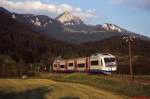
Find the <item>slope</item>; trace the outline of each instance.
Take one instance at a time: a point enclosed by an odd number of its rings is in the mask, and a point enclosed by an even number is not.
[[[21,59],[25,60],[25,62],[36,62],[42,59],[42,58],[52,54],[55,55],[57,54],[58,55],[60,51],[60,47],[61,48],[68,46],[67,44],[58,40],[53,39],[49,37],[46,37],[43,33],[43,35],[31,29],[19,22],[11,16],[11,15],[4,12],[1,12],[0,15],[0,23],[1,21],[0,28],[0,54],[4,54],[13,57],[13,59],[17,60],[17,61]]]

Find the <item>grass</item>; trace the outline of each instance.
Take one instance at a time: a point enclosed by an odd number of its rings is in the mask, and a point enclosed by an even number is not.
[[[97,88],[89,86],[82,84],[73,83],[63,82],[55,82],[47,79],[28,79],[24,80],[18,79],[0,79],[0,98],[3,99],[111,99],[124,99],[128,98],[126,96],[114,94],[110,92],[106,91],[102,89],[101,90]]]
[[[0,98],[3,99],[43,99],[45,98],[47,93],[51,91],[53,89],[49,89],[51,88],[46,86],[48,86],[54,83],[53,82],[53,81],[48,80],[44,79],[30,79],[26,80],[18,79],[0,79]]]
[[[125,95],[130,96],[150,96],[150,84],[146,84],[146,85],[133,82],[126,81],[122,80],[111,79],[107,79],[112,77],[111,76],[107,77],[109,76],[99,75],[95,75],[85,74],[75,73],[73,74],[50,74],[50,78],[56,81],[69,82],[79,83],[88,85],[93,86],[97,88],[104,89],[110,91],[114,92],[113,93]]]
[[[150,89],[149,76],[138,76],[134,77],[139,80],[141,78],[143,79],[141,80],[149,81],[145,84],[135,82],[131,82],[127,80],[121,79],[120,79],[119,75],[112,76],[96,75],[87,74],[79,73],[73,73],[71,74],[42,74],[42,76],[38,75],[38,78],[43,78],[41,79],[14,79],[0,79],[0,98],[5,99],[48,99],[46,98],[53,99],[87,99],[88,97],[92,98],[94,97],[100,99],[105,98],[103,99],[108,99],[113,96],[113,99],[126,99],[127,97],[136,96],[150,96]]]

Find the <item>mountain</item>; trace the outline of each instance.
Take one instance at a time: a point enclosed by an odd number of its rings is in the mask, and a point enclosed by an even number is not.
[[[57,17],[56,16],[56,20],[57,20],[64,24],[65,25],[79,25],[84,24],[82,20],[79,18],[71,14],[70,12],[66,11],[63,13]]]
[[[11,12],[10,12],[4,8],[2,7],[0,7],[0,12],[3,13],[7,14],[11,14]]]
[[[120,28],[120,27],[113,24],[106,23],[102,25],[102,29],[103,28],[108,31],[113,31],[122,32],[124,30]]]
[[[53,56],[55,56],[63,54],[64,53],[60,51],[65,48],[67,49],[72,45],[66,44],[66,43],[46,36],[40,33],[33,30],[24,24],[17,20],[17,16],[13,14],[7,13],[8,12],[7,10],[3,11],[0,10],[0,23],[1,21],[0,28],[0,56],[1,54],[12,57],[13,59],[17,61],[22,60],[26,62],[27,63],[31,63],[38,62],[46,57]]]
[[[61,23],[65,25],[65,26],[64,30],[64,31],[68,33],[69,36],[69,33],[78,35],[78,36],[83,39],[82,40],[77,37],[76,38],[70,37],[74,39],[73,41],[76,41],[78,43],[90,42],[106,39],[110,37],[121,36],[130,36],[128,35],[132,36],[142,39],[146,40],[150,40],[150,38],[147,37],[133,32],[129,31],[118,26],[114,24],[108,23],[106,23],[102,25],[98,24],[99,25],[90,25],[84,24],[84,22],[79,18],[73,15],[69,12],[65,12],[60,15],[61,16],[56,17],[57,20],[61,22]],[[71,40],[66,41],[69,42],[67,41],[72,42]],[[73,24],[72,22],[73,19]],[[66,28],[67,26],[67,29],[65,29]]]
[[[78,25],[72,25],[72,27],[70,26],[71,27],[62,24],[62,23],[56,20],[43,15],[26,14],[20,14],[12,13],[11,15],[13,19],[18,21],[34,31],[42,34],[51,38],[52,38],[63,41],[71,43],[80,43],[102,39],[106,37],[111,35],[111,33],[107,33],[107,35],[105,35],[105,33],[101,33],[99,34],[95,33],[91,33],[88,31],[86,30],[90,29],[88,30],[92,29],[89,27],[95,28],[92,26],[82,25],[82,27]],[[102,37],[101,38],[101,34],[104,34],[104,36]],[[82,28],[77,28],[80,27]]]
[[[52,32],[62,31],[63,30],[63,26],[60,22],[49,17],[44,15],[40,15],[28,14],[22,14],[12,13],[12,16],[15,16],[15,19],[28,27],[37,32],[39,32],[43,34],[46,34],[47,36],[47,33]]]
[[[88,25],[84,24],[84,23],[81,19],[76,16],[75,16],[69,12],[67,11],[66,11],[57,17],[55,19],[59,21],[63,24],[67,26],[72,29],[74,29],[74,31],[82,31],[91,32],[96,30],[94,29],[98,28],[96,26]],[[106,23],[102,25],[98,25],[99,27],[99,31],[103,30],[107,31],[111,31],[122,32],[123,30],[123,29],[116,25],[108,23]]]
[[[118,66],[121,73],[128,72],[128,61],[127,63],[128,57],[128,45],[122,38],[122,36],[127,35],[131,35],[136,36],[136,39],[132,42],[133,64],[137,68],[134,68],[134,74],[138,73],[143,74],[149,73],[150,67],[149,69],[150,59],[149,61],[150,53],[150,42],[149,38],[134,33],[121,28],[118,26],[107,24],[107,28],[102,25],[80,25],[83,27],[77,28],[78,25],[71,25],[75,28],[64,25],[60,22],[56,20],[43,15],[26,14],[22,14],[12,13],[3,8],[0,8],[0,23],[1,21],[0,28],[0,55],[4,55],[9,56],[15,60],[15,63],[22,59],[26,63],[35,63],[43,61],[48,60],[48,68],[50,63],[52,64],[53,60],[57,56],[63,56],[63,58],[68,58],[83,57],[88,56],[94,53],[110,53],[114,54],[117,58]],[[116,27],[117,28],[121,29],[121,32],[117,31]],[[7,63],[10,71],[10,64]]]
[[[112,37],[119,36],[130,35],[134,36],[138,38],[144,39],[148,39],[149,41],[149,38],[126,30],[118,26],[113,24],[107,23],[103,25],[88,25],[84,23],[81,19],[73,15],[69,12],[65,12],[63,13],[54,19],[44,15],[27,14],[23,14],[11,13],[11,15],[13,19],[18,21],[27,27],[34,31],[51,38],[67,42],[73,44],[71,43],[79,44],[87,42],[90,42],[102,40]],[[66,24],[66,23],[70,23],[71,24]]]
[[[12,16],[4,12],[5,13],[0,12],[0,23],[1,21],[0,28],[0,54],[4,54],[12,57],[16,60],[20,60],[21,59],[25,60],[25,62],[33,62],[39,60],[42,54],[47,53],[47,49],[46,48],[48,47],[46,43],[48,43],[48,40],[46,38],[39,34],[33,31],[25,26],[19,22],[13,19]],[[40,44],[42,45],[39,45]]]

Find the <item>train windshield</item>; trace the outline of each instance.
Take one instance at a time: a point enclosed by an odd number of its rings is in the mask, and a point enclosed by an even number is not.
[[[115,58],[104,58],[105,63],[108,63],[115,62]]]

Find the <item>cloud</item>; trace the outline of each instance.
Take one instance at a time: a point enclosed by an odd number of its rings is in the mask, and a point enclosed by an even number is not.
[[[140,8],[145,9],[146,9],[150,10],[150,0],[113,0],[111,1],[115,4],[126,4],[131,6]]]
[[[8,9],[13,9],[13,11],[21,11],[19,12],[24,11],[29,13],[32,12],[41,12],[38,14],[41,14],[43,12],[47,12],[54,15],[58,15],[64,12],[64,11],[68,11],[74,14],[75,15],[76,15],[84,20],[88,20],[97,16],[96,15],[95,13],[96,11],[95,9],[91,9],[83,10],[82,9],[78,7],[74,7],[68,4],[54,4],[44,3],[38,0],[25,0],[27,1],[23,0],[17,1],[4,0],[0,0],[0,6],[5,7]]]
[[[80,8],[80,10],[78,9],[76,9],[76,11],[72,12],[74,15],[79,17],[85,21],[89,21],[87,20],[91,19],[99,17],[96,15],[96,9],[89,9],[84,12],[83,13]]]

